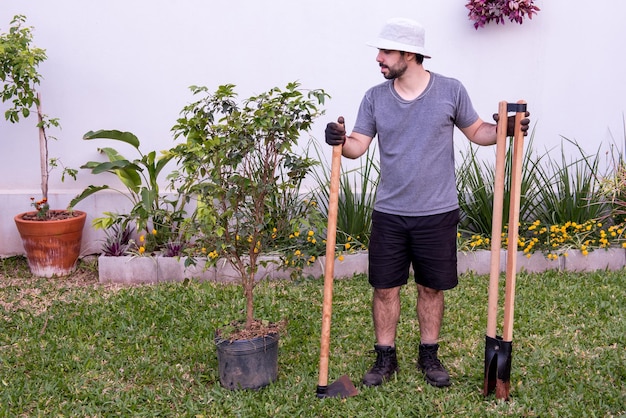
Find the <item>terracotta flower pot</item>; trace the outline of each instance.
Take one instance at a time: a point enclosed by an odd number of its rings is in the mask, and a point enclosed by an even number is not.
[[[17,215],[14,220],[23,242],[31,273],[39,277],[65,276],[70,274],[75,268],[81,250],[82,234],[86,218],[86,213],[81,211],[74,211],[75,216],[66,219],[41,221],[24,219],[25,214],[27,218],[34,212],[28,212]]]

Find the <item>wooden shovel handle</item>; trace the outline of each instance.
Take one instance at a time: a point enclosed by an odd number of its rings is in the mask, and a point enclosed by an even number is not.
[[[328,216],[325,265],[324,274],[324,288],[322,318],[321,337],[320,360],[319,375],[318,386],[322,387],[327,386],[328,382],[329,349],[330,345],[330,330],[332,311],[332,305],[333,285],[337,222],[340,179],[340,171],[342,152],[342,145],[337,145],[333,147],[331,166],[330,189],[329,195]],[[344,118],[339,116],[338,123],[344,125]]]

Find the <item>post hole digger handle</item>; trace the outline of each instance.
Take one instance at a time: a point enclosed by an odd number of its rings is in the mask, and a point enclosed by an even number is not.
[[[324,284],[322,318],[320,352],[319,375],[317,390],[317,398],[355,396],[358,392],[347,376],[343,376],[328,386],[328,378],[332,305],[335,254],[340,178],[340,172],[342,152],[342,145],[334,145],[332,149],[331,171],[328,210],[328,217],[324,277]],[[345,125],[344,119],[341,115],[338,119],[338,124]]]
[[[517,251],[519,231],[518,228],[521,197],[522,169],[524,138],[524,133],[521,128],[521,122],[525,115],[526,109],[526,102],[521,100],[514,104],[508,105],[508,110],[515,112],[515,126],[513,142],[513,162],[511,172],[511,193],[509,215],[509,236],[507,254],[507,268],[505,294],[503,333],[503,341],[512,341],[515,291],[517,264]]]
[[[496,398],[508,400],[510,389],[513,315],[517,261],[518,229],[521,192],[523,148],[524,132],[522,128],[522,120],[526,115],[526,102],[519,101],[515,104],[500,102],[499,107],[497,131],[496,168],[494,191],[490,280],[489,286],[487,329],[485,344],[485,370],[483,394],[486,396],[495,388]],[[508,241],[506,263],[506,280],[503,337],[496,336],[496,328],[498,289],[500,272],[499,268],[503,210],[506,154],[506,131],[508,119],[508,112],[515,112],[513,140],[511,146],[512,152],[510,176],[510,195],[508,227]]]
[[[502,100],[499,104],[498,113],[499,116],[496,129],[496,165],[495,169],[492,224],[491,245],[490,276],[488,295],[488,305],[487,328],[486,335],[492,338],[496,338],[496,329],[498,298],[498,285],[500,273],[500,260],[501,240],[503,217],[506,149],[507,115],[507,102]]]
[[[500,274],[500,259],[504,203],[507,128],[507,101],[500,101],[498,108],[498,119],[496,129],[496,162],[494,178],[493,206],[491,245],[490,275],[488,292],[487,323],[485,342],[485,357],[483,395],[487,396],[496,386],[496,378],[498,355],[500,351],[500,339],[496,336],[497,328],[498,293]]]

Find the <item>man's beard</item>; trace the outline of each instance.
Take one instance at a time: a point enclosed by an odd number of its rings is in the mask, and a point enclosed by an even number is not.
[[[389,80],[398,78],[403,75],[406,71],[407,67],[406,63],[401,63],[403,64],[398,64],[395,68],[387,67],[389,66],[384,66],[384,68],[388,68],[388,72],[382,76]],[[381,67],[383,67],[383,66],[382,64]]]

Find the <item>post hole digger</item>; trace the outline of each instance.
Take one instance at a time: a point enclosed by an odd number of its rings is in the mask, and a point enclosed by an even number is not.
[[[488,295],[488,312],[485,348],[484,381],[483,393],[485,397],[494,390],[497,399],[509,400],[512,347],[513,317],[514,309],[519,214],[521,195],[523,144],[524,134],[521,128],[521,122],[526,112],[526,104],[523,100],[513,104],[504,101],[499,103],[497,130],[495,178],[494,187],[490,273]],[[512,144],[512,162],[511,166],[507,256],[506,260],[504,318],[502,336],[496,336],[498,299],[498,289],[500,274],[500,255],[504,198],[507,123],[509,112],[515,112],[514,134]]]
[[[323,307],[322,318],[319,372],[319,379],[316,393],[318,398],[339,397],[343,398],[357,395],[358,391],[348,376],[344,375],[329,385],[328,380],[330,337],[330,330],[332,311],[332,302],[336,237],[340,175],[340,169],[342,153],[342,145],[335,145],[332,152],[330,186],[329,196],[325,270],[324,275]],[[339,116],[338,123],[344,126],[344,118]]]

